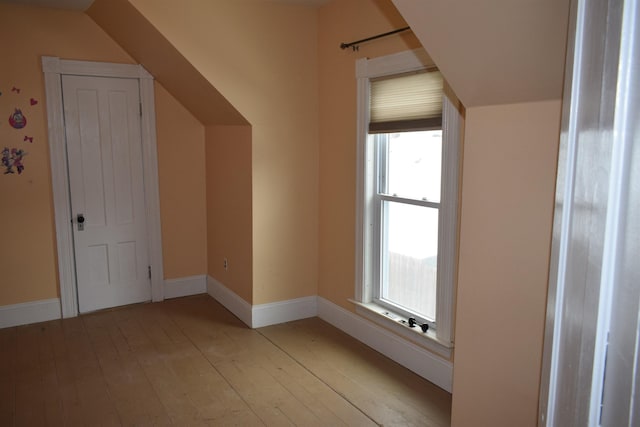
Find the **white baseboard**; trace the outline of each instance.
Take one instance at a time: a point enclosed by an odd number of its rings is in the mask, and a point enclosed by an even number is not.
[[[256,305],[252,306],[252,327],[257,328],[317,316],[317,296],[306,297],[264,304]]]
[[[210,295],[248,326],[252,328],[252,306],[239,296],[211,276],[207,276],[207,293]]]
[[[412,371],[448,392],[452,392],[452,382],[453,364],[422,348],[355,314],[321,297],[317,297],[318,316],[322,319]]]
[[[174,279],[168,279],[164,280],[164,298],[167,299],[187,296],[205,293],[207,292],[207,284],[206,275],[195,275],[197,276],[192,276]]]
[[[453,367],[452,363],[353,313],[321,297],[313,296],[253,306],[211,276],[207,276],[207,292],[249,327],[254,328],[317,316],[372,348],[447,391],[451,393]]]
[[[280,323],[317,316],[317,297],[313,296],[257,305],[251,305],[221,283],[209,275],[207,278],[207,292],[248,326],[252,328],[257,328]]]
[[[22,325],[53,320],[61,318],[61,310],[60,299],[56,298],[52,299],[42,300],[5,306],[0,306],[0,328],[3,328]]]

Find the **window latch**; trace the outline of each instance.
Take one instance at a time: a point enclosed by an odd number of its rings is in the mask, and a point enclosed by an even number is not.
[[[429,327],[430,326],[426,323],[421,323],[417,322],[415,318],[409,318],[408,321],[409,327],[413,328],[417,326],[419,326],[421,329],[423,333],[426,333],[428,331]]]

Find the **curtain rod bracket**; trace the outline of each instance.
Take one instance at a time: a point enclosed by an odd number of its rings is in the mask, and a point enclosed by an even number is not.
[[[354,52],[359,50],[359,44],[365,42],[392,35],[403,31],[410,30],[410,26],[402,28],[387,32],[363,39],[347,43],[341,43],[339,47],[343,50],[351,47]]]
[[[343,50],[349,48],[350,46],[353,52],[354,50],[354,52],[359,50],[359,46],[358,44],[354,44],[342,43],[340,45],[341,50],[342,48]]]

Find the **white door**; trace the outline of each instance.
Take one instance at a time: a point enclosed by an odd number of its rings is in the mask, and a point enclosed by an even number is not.
[[[149,278],[148,246],[147,241],[140,119],[140,103],[138,79],[92,77],[63,75],[62,79],[64,111],[70,186],[78,301],[78,308],[81,313],[104,308],[151,300],[151,282]]]

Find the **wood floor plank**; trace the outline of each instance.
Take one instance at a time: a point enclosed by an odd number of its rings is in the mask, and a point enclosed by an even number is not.
[[[327,426],[415,425],[430,426],[448,426],[451,401],[449,394],[316,318],[251,330],[208,295],[169,300],[158,304],[143,304],[102,311],[79,317],[14,328],[0,329],[0,425],[62,425],[69,426],[100,425]]]
[[[178,352],[165,354],[158,358],[145,357],[142,361],[143,369],[152,382],[157,393],[175,424],[190,423],[197,419],[212,420],[226,411],[241,411],[247,409],[246,405],[242,401],[219,375],[206,361],[201,354],[193,349],[187,351],[183,349]]]
[[[320,419],[331,425],[360,426],[371,425],[372,421],[332,389],[328,387],[296,362],[285,355],[278,355],[280,360],[273,366],[264,366],[278,382],[279,382],[306,407]]]
[[[184,345],[190,343],[189,339],[183,333],[167,313],[167,308],[172,306],[168,304],[148,304],[143,306],[140,314],[145,320],[142,325],[147,335],[155,345]]]
[[[62,410],[63,419],[65,424],[74,426],[83,424],[80,410],[81,406],[75,383],[75,377],[73,371],[73,363],[70,361],[64,328],[73,325],[73,322],[66,321],[64,322],[47,322],[46,324],[50,334],[58,388],[58,396]]]
[[[0,329],[0,425],[13,425],[15,417],[15,381],[14,366],[16,353],[15,351],[17,332],[15,327]]]
[[[193,337],[194,343],[246,401],[264,422],[270,425],[288,423],[307,426],[320,425],[346,425],[345,421],[335,414],[323,401],[326,395],[335,393],[307,371],[302,369],[287,356],[257,333],[234,324],[220,325],[216,333],[201,330],[194,317],[181,320],[182,326],[189,336]],[[351,425],[368,425],[373,424],[365,416],[339,397],[331,402]]]
[[[118,319],[122,318],[114,311],[106,311],[83,317],[84,323],[92,346],[107,384],[109,393],[122,423],[128,425],[137,425],[148,423],[155,425],[170,425],[170,419],[141,366],[135,350],[127,352],[119,352],[114,343],[122,332],[122,325]],[[145,338],[137,318],[130,313],[125,318],[125,327],[130,331],[135,331],[135,338],[130,341],[136,343],[132,346],[138,349],[147,348],[149,342]]]
[[[38,341],[40,337],[39,325],[28,325],[19,328],[18,338],[15,343],[16,347],[16,359],[14,364],[15,378],[15,407],[16,412],[15,425],[20,426],[45,425],[46,421],[44,410],[44,397],[42,388],[40,386],[41,375],[38,354]]]
[[[313,423],[317,420],[332,425],[372,425],[370,420],[309,371],[303,368],[300,364],[260,336],[256,338],[256,352],[260,355],[258,363],[254,360],[256,356],[248,358],[249,363],[257,364],[261,370],[270,376],[271,380],[277,382],[291,397],[287,402],[295,402],[296,406],[305,409],[314,416]]]
[[[150,315],[155,322],[144,322],[144,329],[156,349],[155,353],[143,357],[144,369],[155,384],[156,389],[161,391],[161,398],[170,409],[171,416],[176,425],[191,424],[197,421],[225,423],[239,416],[252,425],[260,425],[259,420],[247,405],[195,346],[192,341],[166,313],[153,307],[145,307],[144,318],[148,319]],[[204,330],[210,329],[213,324],[208,317],[204,316],[199,319],[207,319],[203,327],[201,320],[195,322]],[[188,318],[194,319],[193,311],[189,310]]]
[[[41,388],[44,398],[44,413],[47,425],[52,426],[64,425],[64,417],[57,373],[54,348],[54,341],[53,327],[57,322],[46,323],[40,324],[40,330],[41,334],[38,343],[38,354],[41,377]]]
[[[446,426],[450,425],[450,409],[451,395],[372,350],[317,318],[313,318],[290,323],[262,328],[260,332],[346,397],[350,401],[382,425],[415,425]],[[384,399],[379,398],[383,391]]]
[[[59,348],[56,363],[58,371],[58,377],[62,384],[62,396],[65,421],[73,425],[87,425],[91,424],[112,425],[119,425],[120,421],[114,404],[109,394],[107,382],[102,372],[96,355],[91,346],[89,338],[84,326],[82,317],[77,317],[64,322],[61,330],[63,338],[64,348]]]

